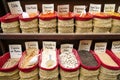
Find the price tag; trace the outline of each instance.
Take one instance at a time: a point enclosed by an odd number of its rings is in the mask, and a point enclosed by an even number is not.
[[[58,5],[58,10],[57,8],[58,12],[58,13],[63,14],[68,14],[69,12],[69,5]]]
[[[38,44],[38,42],[36,41],[31,41],[29,42],[25,42],[26,49],[39,49]]]
[[[101,42],[99,43],[95,43],[95,47],[94,51],[97,53],[105,53],[107,45],[107,43],[105,42]]]
[[[42,4],[42,10],[43,14],[52,13],[54,13],[54,4]]]
[[[104,12],[114,12],[115,10],[115,4],[105,4],[104,7]]]
[[[116,53],[116,52],[120,52],[120,41],[113,41],[112,44],[112,51]]]
[[[26,12],[30,14],[31,13],[37,13],[38,11],[38,9],[37,4],[32,4],[30,5],[25,5]]]
[[[8,2],[8,4],[11,14],[21,14],[23,12],[22,8],[20,4],[20,1],[14,1],[12,2]]]
[[[97,13],[101,12],[101,4],[90,4],[89,11],[91,13]]]
[[[120,5],[118,8],[118,13],[120,13]]]
[[[21,45],[20,45],[14,44],[16,45],[9,45],[9,50],[11,59],[12,58],[20,58],[22,55],[22,50]]]
[[[77,50],[83,50],[90,51],[90,47],[91,47],[92,40],[81,40],[79,45],[79,49]]]
[[[72,52],[73,48],[73,44],[62,44],[60,50],[61,48],[61,53],[64,52],[68,51],[66,52]]]
[[[56,50],[56,42],[43,41],[43,50]]]
[[[84,12],[86,8],[86,6],[85,5],[81,5],[79,6],[74,6],[74,13],[76,14],[80,14]]]

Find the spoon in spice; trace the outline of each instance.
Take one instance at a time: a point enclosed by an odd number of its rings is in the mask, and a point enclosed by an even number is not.
[[[55,61],[50,58],[53,56],[49,55],[49,59],[46,63],[46,65],[48,68],[54,65]]]

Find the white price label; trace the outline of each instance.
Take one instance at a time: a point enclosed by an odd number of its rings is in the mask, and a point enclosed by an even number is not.
[[[22,55],[22,50],[21,45],[16,45],[18,44],[14,45],[9,45],[9,50],[11,59],[12,58],[20,58]]]
[[[118,13],[120,13],[120,5],[118,8]]]
[[[79,45],[79,49],[77,50],[83,50],[90,51],[90,47],[91,47],[92,40],[81,40]]]
[[[63,14],[68,14],[69,12],[69,5],[58,5],[58,10],[57,8],[58,12],[58,13]]]
[[[115,4],[105,4],[104,7],[104,12],[114,12],[115,10]]]
[[[8,4],[11,14],[19,14],[23,13],[22,6],[21,8],[20,1],[14,1],[12,2],[8,2]]]
[[[29,42],[25,42],[26,49],[39,49],[38,44],[38,42],[36,41],[31,41]]]
[[[60,50],[61,48],[61,53],[64,52],[68,51],[66,52],[72,52],[73,48],[73,44],[62,44]]]
[[[95,43],[95,47],[94,51],[97,53],[105,53],[107,45],[107,43],[105,42],[101,42],[99,43]]]
[[[30,14],[31,13],[37,13],[38,11],[38,9],[37,4],[32,4],[28,5],[25,5],[25,8],[26,12]]]
[[[90,4],[89,11],[91,13],[97,13],[101,12],[101,4]]]
[[[54,4],[42,4],[42,10],[43,14],[52,13],[54,13]]]
[[[56,42],[48,41],[43,41],[43,50],[56,50]]]
[[[114,52],[120,52],[120,41],[113,41],[112,44],[112,49],[110,49]]]
[[[86,6],[84,5],[80,5],[78,6],[74,6],[74,13],[76,14],[80,14],[84,12],[86,8]]]

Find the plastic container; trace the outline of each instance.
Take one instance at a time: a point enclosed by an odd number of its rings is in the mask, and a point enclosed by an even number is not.
[[[35,65],[28,68],[22,68],[21,65],[22,61],[23,61],[26,54],[26,50],[25,52],[24,50],[23,55],[20,60],[18,67],[20,71],[24,72],[28,72],[28,73],[36,69],[37,67],[38,69],[38,64],[39,60],[36,64],[33,64]],[[39,52],[38,55],[40,52],[39,50]]]
[[[4,72],[8,72],[13,71],[19,68],[18,67],[19,62],[12,67],[6,68],[2,68],[2,66],[6,63],[9,58],[10,60],[10,53],[8,52],[6,53],[2,56],[0,58],[0,71]]]

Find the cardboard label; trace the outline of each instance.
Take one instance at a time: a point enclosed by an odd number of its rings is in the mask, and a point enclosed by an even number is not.
[[[113,41],[112,44],[112,49],[110,49],[114,52],[120,52],[120,41]]]
[[[31,13],[37,13],[38,11],[38,9],[37,4],[32,4],[28,5],[25,5],[25,8],[26,12],[30,14]]]
[[[68,51],[66,52],[72,52],[73,48],[73,44],[62,44],[60,50],[61,48],[61,53],[64,52]]]
[[[80,14],[85,12],[86,6],[84,5],[80,5],[78,6],[74,6],[74,13],[76,14]]]
[[[78,50],[83,50],[90,51],[90,47],[91,47],[92,40],[81,40],[79,46]]]
[[[107,45],[107,42],[102,42],[98,43],[95,43],[95,47],[94,51],[97,53],[105,53]]]
[[[57,8],[58,12],[58,13],[65,14],[69,13],[69,5],[58,5],[58,10]]]
[[[97,13],[101,12],[101,4],[90,4],[89,11],[91,13]]]
[[[118,8],[118,13],[120,13],[120,5]]]
[[[39,49],[38,44],[38,42],[36,41],[32,41],[28,42],[25,42],[26,49],[34,49],[32,48],[36,49]]]
[[[8,2],[8,4],[11,14],[19,14],[23,13],[22,6],[21,8],[20,1],[14,1],[12,2]]]
[[[56,50],[56,42],[48,41],[43,41],[43,50]]]
[[[9,45],[10,58],[20,58],[22,55],[22,50],[21,45],[20,45],[14,44],[16,45]]]
[[[104,7],[104,12],[114,12],[115,10],[115,4],[105,4]]]
[[[54,4],[42,4],[42,10],[43,14],[52,13],[54,13]]]

